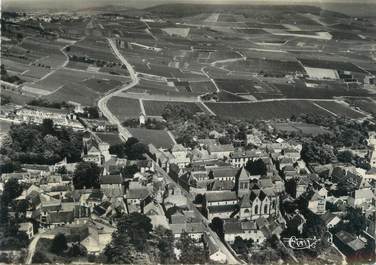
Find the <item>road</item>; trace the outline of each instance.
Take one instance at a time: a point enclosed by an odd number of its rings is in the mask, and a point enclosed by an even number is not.
[[[216,233],[212,231],[209,227],[210,222],[207,220],[195,206],[192,201],[194,200],[193,195],[188,192],[181,187],[180,184],[176,183],[158,164],[159,163],[155,163],[156,171],[160,174],[166,179],[168,183],[174,183],[178,186],[181,191],[181,192],[188,200],[188,205],[189,209],[194,211],[197,217],[199,217],[207,229],[207,231],[214,240],[216,244],[223,254],[225,254],[227,258],[227,264],[240,264],[244,263],[239,259],[233,255],[233,254],[225,245],[220,239]],[[151,160],[150,156],[147,158]]]
[[[112,92],[106,95],[98,101],[98,106],[101,111],[106,118],[112,123],[117,125],[119,130],[119,134],[123,136],[128,132],[122,125],[120,121],[111,112],[108,108],[107,105],[109,99],[133,87],[139,83],[139,80],[136,73],[133,68],[121,54],[117,48],[113,40],[108,38],[109,43],[114,53],[119,59],[127,68],[129,72],[132,81],[120,89],[114,92]],[[202,220],[202,221],[207,228],[207,230],[215,241],[220,250],[226,255],[228,264],[238,264],[243,263],[238,259],[237,259],[223,243],[219,238],[217,234],[211,230],[208,226],[209,222],[197,209],[192,202],[192,195],[185,191],[180,185],[176,183],[182,191],[185,197],[186,196],[188,200],[189,206]],[[163,169],[156,165],[157,170],[161,175],[165,177],[168,182],[174,182],[170,177]]]
[[[25,259],[25,264],[31,264],[33,256],[34,256],[37,244],[39,240],[39,239],[44,238],[53,239],[54,237],[54,235],[52,234],[44,234],[39,233],[33,238],[28,247],[28,253]]]
[[[204,68],[201,68],[201,72],[212,82],[216,89],[216,92],[219,93],[220,91],[220,90],[217,85],[213,78],[211,78],[207,72],[205,70],[206,67],[202,67]]]
[[[128,131],[123,127],[117,117],[111,113],[107,106],[108,101],[113,97],[118,95],[123,92],[135,86],[139,83],[139,79],[136,73],[131,65],[123,56],[118,49],[115,42],[112,39],[108,38],[107,39],[115,56],[126,66],[131,78],[131,82],[126,84],[121,88],[106,95],[98,101],[98,107],[105,117],[113,124],[117,125],[119,130],[119,134],[126,140],[130,135]]]

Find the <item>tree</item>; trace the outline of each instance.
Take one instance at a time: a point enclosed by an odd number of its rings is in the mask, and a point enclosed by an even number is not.
[[[180,249],[181,253],[179,259],[180,263],[187,264],[203,264],[207,262],[207,259],[206,254],[203,248],[203,247],[198,246],[192,238],[185,232],[183,232],[178,242],[177,243],[177,248]]]
[[[167,229],[162,226],[158,226],[155,230],[155,234],[157,237],[158,242],[157,245],[159,252],[160,263],[163,264],[172,264],[176,263],[176,257],[174,251],[174,237],[172,231]]]
[[[78,242],[79,243],[73,243],[68,252],[69,256],[74,257],[85,256],[87,255],[87,251],[85,247]]]
[[[123,217],[118,221],[117,228],[118,232],[128,235],[132,244],[139,250],[143,250],[146,240],[150,237],[150,233],[152,229],[151,219],[145,215],[137,212],[132,213]]]
[[[345,150],[346,151],[340,152],[337,154],[337,158],[339,162],[347,163],[351,163],[353,159],[353,155],[351,151]]]
[[[198,193],[195,197],[194,204],[200,204],[200,205],[202,204],[204,199],[204,195],[203,195],[199,193],[199,195]]]
[[[0,167],[0,174],[5,173],[10,173],[21,170],[21,166],[19,162],[15,161],[11,161],[7,159],[6,161],[1,162]]]
[[[43,119],[42,126],[42,131],[44,135],[48,135],[48,134],[52,135],[54,132],[54,124],[53,120],[49,119]]]
[[[131,166],[127,166],[121,169],[120,171],[123,177],[132,178],[135,173],[139,172],[138,166],[136,165],[129,165]]]
[[[301,155],[305,162],[308,162],[326,164],[332,162],[335,158],[335,157],[332,146],[324,144],[320,144],[317,142],[313,140],[308,140],[310,141],[304,141],[301,153]]]
[[[17,217],[25,216],[26,214],[26,212],[29,207],[29,202],[27,200],[23,199],[18,201],[17,202],[15,206],[16,214]]]
[[[33,264],[36,263],[42,264],[47,263],[51,263],[51,262],[48,258],[44,253],[40,251],[36,251],[34,255],[33,254],[32,262]]]
[[[112,236],[112,240],[111,241],[105,248],[103,253],[107,263],[116,264],[129,264],[134,262],[135,258],[135,252],[136,252],[135,248],[130,241],[130,239],[126,234],[115,231]]]
[[[75,189],[90,188],[99,188],[99,178],[101,171],[101,169],[94,163],[93,163],[82,162],[77,165],[74,173],[73,182]]]
[[[224,223],[222,219],[218,217],[214,217],[212,221],[210,225],[209,225],[212,230],[217,233],[218,237],[223,241],[224,241],[224,229],[223,227]]]
[[[68,248],[67,243],[67,241],[65,235],[61,233],[58,233],[54,238],[52,241],[50,248],[50,251],[56,254],[60,254],[65,250]]]
[[[132,145],[129,151],[128,153],[127,151],[128,157],[129,159],[134,160],[140,160],[145,159],[143,155],[149,151],[148,147],[145,144],[141,143],[134,143],[136,144]]]
[[[99,117],[99,113],[97,107],[88,107],[84,109],[85,113],[85,115],[89,118],[94,119],[98,119]]]
[[[109,149],[109,153],[113,155],[115,155],[120,158],[125,158],[126,156],[126,149],[124,144],[122,143],[120,144],[111,145]]]
[[[265,164],[263,160],[261,159],[257,159],[259,160],[251,161],[253,160],[248,161],[246,167],[245,167],[250,174],[253,175],[266,175],[267,169]]]
[[[67,174],[68,173],[66,167],[64,166],[60,166],[62,167],[57,168],[56,173],[61,174]]]
[[[1,198],[2,202],[2,205],[4,205],[4,207],[8,206],[11,201],[21,195],[23,189],[21,185],[19,183],[17,179],[11,178],[4,184],[4,188],[3,193]]]
[[[139,251],[143,251],[146,249],[147,241],[150,237],[150,233],[152,230],[152,226],[150,218],[143,214],[134,212],[129,215],[121,217],[118,222],[117,226],[117,230],[113,233],[112,237],[112,241],[106,247],[104,251],[104,255],[106,262],[111,263],[135,263]]]
[[[249,253],[248,247],[245,241],[240,236],[236,236],[233,244],[232,247],[236,253],[243,255],[245,255]]]

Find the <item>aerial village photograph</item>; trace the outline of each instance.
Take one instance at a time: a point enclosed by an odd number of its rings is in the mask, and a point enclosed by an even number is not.
[[[376,0],[1,0],[0,176],[0,264],[139,264],[328,265],[376,264]]]

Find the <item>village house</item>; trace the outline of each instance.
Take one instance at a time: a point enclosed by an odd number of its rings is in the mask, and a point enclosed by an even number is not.
[[[241,167],[246,166],[246,165],[248,161],[252,161],[260,159],[264,159],[268,158],[268,155],[264,150],[260,149],[248,150],[236,149],[232,154],[231,152],[229,159],[229,163],[235,167]]]
[[[178,168],[183,168],[187,166],[191,161],[188,154],[188,149],[183,146],[184,145],[179,144],[175,144],[170,151],[173,156],[173,158],[170,162],[170,163],[174,163],[178,165],[180,167]]]
[[[18,229],[20,232],[24,232],[27,236],[29,240],[34,236],[33,228],[33,224],[30,222],[25,222],[17,224],[19,225],[19,229]]]
[[[81,243],[86,249],[88,253],[89,254],[94,255],[98,255],[102,252],[106,245],[110,243],[112,239],[112,234],[115,230],[115,228],[110,225],[103,222],[93,221],[95,220],[91,220],[87,222],[88,230],[87,236],[80,241],[80,245]]]
[[[330,212],[326,212],[326,213],[320,216],[320,218],[324,221],[325,225],[328,229],[330,229],[337,225],[341,220],[341,218],[337,215]]]
[[[208,179],[212,179],[222,181],[230,181],[235,182],[236,175],[239,170],[240,169],[232,167],[226,166],[228,167],[219,167],[208,169],[207,168],[208,174]]]
[[[220,250],[218,246],[214,240],[207,231],[203,236],[204,245],[207,250],[209,259],[216,264],[222,264],[226,263],[227,259],[227,256]]]
[[[206,231],[206,228],[202,222],[198,222],[196,223],[188,223],[170,224],[170,228],[175,238],[180,238],[183,233],[187,233],[189,237],[190,237],[197,242],[200,240]]]
[[[244,240],[248,240],[251,239],[258,244],[262,244],[266,239],[264,234],[263,233],[260,229],[259,230],[255,221],[243,220],[232,219],[228,219],[224,221],[224,235],[225,241],[231,244],[234,243],[236,237],[240,237]]]
[[[345,254],[348,259],[353,260],[359,260],[366,246],[366,242],[360,239],[354,235],[349,232],[345,231],[341,231],[337,233],[333,236],[334,244],[335,244],[341,252]]]
[[[100,181],[100,188],[107,197],[116,197],[123,196],[124,192],[123,178],[122,178],[120,174],[118,175],[105,175],[101,176]]]
[[[212,192],[208,192],[205,194],[205,198],[203,202],[203,206],[207,212],[208,219],[211,220],[216,217],[223,218],[223,219],[230,218],[232,214],[236,211],[238,202],[238,198],[237,197],[236,192],[228,191],[216,191]]]
[[[167,229],[169,229],[169,224],[168,220],[165,215],[162,207],[161,204],[157,203],[158,202],[151,201],[144,206],[143,211],[144,214],[151,219],[151,222],[154,228],[159,227],[157,226],[162,226]]]
[[[145,187],[143,188],[129,188],[127,192],[126,193],[125,197],[128,213],[137,212],[142,212],[142,209],[148,200],[150,194],[149,190]]]
[[[44,119],[51,119],[55,125],[60,126],[67,126],[82,130],[83,126],[76,119],[76,115],[73,113],[71,113],[67,110],[52,108],[43,107],[35,106],[26,106],[22,108],[17,110],[16,111],[16,117],[20,120],[24,122],[42,123]]]
[[[326,197],[322,195],[317,191],[315,192],[314,192],[312,197],[309,199],[308,204],[308,209],[309,209],[314,213],[320,215],[325,213],[326,209]]]
[[[231,153],[233,153],[235,149],[233,145],[231,144],[222,145],[218,144],[219,145],[209,145],[207,149],[210,155],[216,156],[219,159],[229,158]]]
[[[348,199],[348,202],[351,207],[358,208],[366,209],[371,206],[375,198],[375,196],[370,188],[364,188],[363,189],[359,189],[354,191]]]

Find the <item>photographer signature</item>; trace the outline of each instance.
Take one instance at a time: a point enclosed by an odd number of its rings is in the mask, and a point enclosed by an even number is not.
[[[300,249],[312,249],[316,248],[317,244],[320,240],[321,239],[317,239],[315,235],[313,238],[298,238],[294,236],[291,236],[293,237],[283,239],[284,243],[288,245],[290,248],[299,250]],[[328,242],[331,243],[331,238],[328,238]]]

